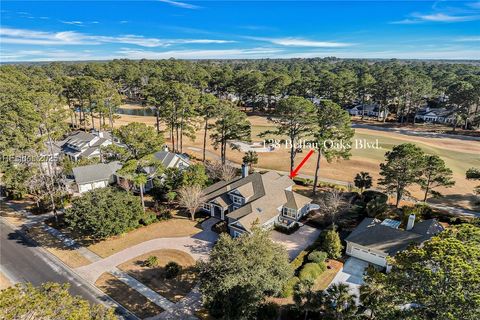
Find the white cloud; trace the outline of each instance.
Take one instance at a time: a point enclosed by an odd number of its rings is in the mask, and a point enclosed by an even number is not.
[[[182,2],[169,0],[157,0],[157,1],[169,4],[173,6],[174,6],[186,9],[198,9],[201,7],[194,5]]]
[[[283,46],[302,47],[318,47],[329,48],[346,47],[354,44],[348,43],[339,42],[321,41],[316,41],[299,38],[294,38],[290,37],[286,38],[273,38],[251,37],[246,37],[246,38],[254,40],[270,42],[270,43]]]
[[[480,41],[480,36],[472,36],[468,37],[464,37],[456,39],[456,41],[463,42],[475,42]]]
[[[459,16],[449,15],[441,13],[435,13],[437,14],[420,15],[416,15],[417,18],[423,21],[438,22],[457,22],[472,21],[480,19],[480,15],[467,15]]]
[[[104,43],[112,43],[131,44],[146,47],[166,47],[178,44],[219,44],[232,43],[235,41],[218,39],[170,39],[148,38],[142,36],[134,35],[109,36],[95,35],[89,35],[73,31],[55,32],[57,33],[21,29],[7,28],[0,28],[0,42],[12,44],[49,45],[98,45]]]
[[[61,23],[71,25],[79,26],[83,26],[85,24],[81,21],[60,21]]]
[[[159,51],[141,50],[125,48],[118,51],[107,54],[103,52],[96,52],[89,50],[76,51],[74,52],[62,50],[30,50],[4,51],[0,52],[3,62],[28,61],[69,61],[92,60],[108,60],[121,58],[134,59],[167,59],[171,58],[182,59],[248,59],[279,56],[282,51],[278,49],[268,48],[235,49],[219,50],[181,50]]]
[[[295,52],[282,55],[280,58],[297,58],[332,57],[352,59],[432,59],[466,60],[477,60],[480,55],[480,50],[452,49],[446,50],[423,50],[401,51],[388,50],[380,51],[334,51],[322,52],[318,51],[312,52]]]
[[[476,14],[463,12],[463,14],[450,14],[438,12],[436,13],[426,14],[414,13],[410,14],[410,18],[403,19],[403,20],[389,22],[392,24],[416,24],[430,22],[448,23],[473,21],[480,20],[480,15]]]
[[[171,58],[184,59],[230,59],[253,58],[261,58],[271,56],[279,53],[283,50],[272,48],[252,48],[250,49],[236,49],[214,50],[182,50],[160,51],[137,50],[125,49],[118,51],[118,52],[122,57],[132,59],[167,59]]]

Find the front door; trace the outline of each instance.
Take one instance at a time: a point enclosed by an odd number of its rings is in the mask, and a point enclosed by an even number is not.
[[[214,217],[218,218],[219,219],[223,218],[222,217],[221,210],[221,208],[215,205],[216,206],[213,206],[214,213]]]

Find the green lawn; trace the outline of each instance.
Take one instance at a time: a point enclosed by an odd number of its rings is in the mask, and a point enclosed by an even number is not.
[[[413,143],[422,148],[426,153],[439,155],[446,163],[449,168],[456,174],[463,176],[466,170],[472,167],[480,167],[480,156],[477,154],[458,151],[453,151],[442,148],[438,148],[416,141]],[[357,157],[372,160],[379,163],[384,161],[385,153],[390,150],[396,145],[408,142],[408,136],[399,134],[399,138],[380,136],[382,135],[375,135],[375,132],[369,133],[360,132],[356,131],[354,138],[363,141],[363,139],[373,143],[378,139],[379,149],[352,149],[352,158]],[[257,141],[261,141],[264,139],[257,136],[264,131],[273,129],[273,125],[271,126],[252,126],[252,140]],[[278,136],[274,138],[281,139],[286,137]],[[269,135],[268,138],[273,138],[274,136]],[[471,144],[478,143],[473,141],[472,140]]]

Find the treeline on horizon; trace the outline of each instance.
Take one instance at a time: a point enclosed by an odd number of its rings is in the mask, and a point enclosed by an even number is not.
[[[130,60],[122,59],[103,62],[55,62],[44,64],[1,65],[2,74],[19,72],[28,78],[37,77],[48,79],[66,89],[74,79],[86,77],[100,81],[110,81],[124,98],[149,104],[145,93],[151,83],[182,83],[198,90],[202,93],[211,93],[222,99],[234,100],[242,107],[248,107],[254,110],[274,110],[277,103],[286,96],[301,96],[312,100],[327,99],[346,107],[361,103],[376,103],[383,110],[388,110],[398,122],[413,122],[417,111],[428,104],[433,107],[444,107],[453,112],[456,118],[454,126],[461,125],[465,128],[472,128],[478,126],[480,122],[479,110],[480,100],[480,66],[468,63],[432,61],[390,60],[365,60],[326,58],[306,59],[215,60]]]

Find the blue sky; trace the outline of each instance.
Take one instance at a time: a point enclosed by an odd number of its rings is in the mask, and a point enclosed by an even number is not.
[[[480,2],[442,1],[318,1],[295,2],[281,1],[175,1],[171,0],[149,1],[2,1],[1,9],[0,54],[1,62],[30,61],[100,60],[117,58],[146,59],[178,58],[183,59],[234,58],[277,58],[334,56],[344,58],[405,58],[428,59],[480,59]]]

